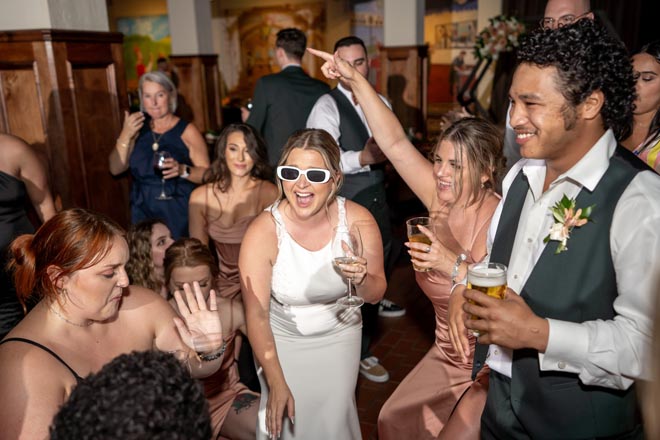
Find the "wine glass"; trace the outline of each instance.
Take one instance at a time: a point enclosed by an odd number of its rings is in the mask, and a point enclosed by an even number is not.
[[[334,264],[358,265],[357,258],[362,257],[362,242],[358,226],[353,224],[350,228],[345,225],[341,225],[333,228],[333,237],[331,246]],[[359,307],[364,304],[364,300],[358,296],[354,296],[352,292],[352,276],[347,277],[348,287],[348,295],[337,300],[338,305],[346,307]]]
[[[164,163],[166,159],[168,159],[172,157],[170,153],[166,151],[156,151],[153,156],[152,163],[155,174],[161,179],[161,190],[160,194],[155,198],[158,200],[169,200],[173,198],[165,193],[165,180],[163,174]]]

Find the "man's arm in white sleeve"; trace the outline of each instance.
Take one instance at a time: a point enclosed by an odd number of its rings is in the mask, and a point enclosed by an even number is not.
[[[652,336],[654,302],[659,288],[658,262],[660,255],[660,230],[657,226],[660,222],[660,177],[649,171],[639,173],[624,192],[615,210],[610,233],[610,244],[617,282],[618,296],[613,305],[616,316],[610,320],[598,320],[576,323],[549,319],[549,338],[545,354],[538,354],[541,369],[576,373],[585,385],[594,385],[618,389],[625,389],[631,386],[635,379],[649,379],[648,355]]]

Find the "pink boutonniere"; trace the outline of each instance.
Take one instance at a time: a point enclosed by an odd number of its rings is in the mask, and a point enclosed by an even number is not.
[[[583,209],[576,209],[576,203],[575,199],[569,199],[565,194],[560,201],[559,201],[550,209],[553,215],[555,222],[552,226],[549,233],[544,239],[544,244],[551,240],[560,242],[554,254],[558,254],[568,249],[567,244],[571,231],[576,227],[580,227],[593,220],[590,217],[595,204]]]

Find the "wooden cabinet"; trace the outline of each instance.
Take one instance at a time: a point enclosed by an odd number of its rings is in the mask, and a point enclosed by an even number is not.
[[[123,38],[121,33],[45,30],[0,31],[0,130],[21,137],[34,146],[47,161],[52,192],[63,208],[76,207],[88,208],[107,214],[126,227],[129,223],[129,183],[126,177],[113,178],[108,169],[108,156],[120,131],[124,110],[128,109],[121,44]]]
[[[178,90],[179,100],[177,114],[184,119],[191,122],[203,133],[208,130],[218,130],[222,124],[220,111],[221,107],[219,84],[219,73],[217,63],[217,55],[191,55],[187,56],[173,55],[169,59],[176,68],[179,81]]]
[[[379,89],[385,91],[392,104],[392,108],[406,131],[420,132],[426,134],[425,123],[428,111],[427,106],[429,69],[428,46],[424,45],[414,46],[381,47],[379,56],[381,68]]]

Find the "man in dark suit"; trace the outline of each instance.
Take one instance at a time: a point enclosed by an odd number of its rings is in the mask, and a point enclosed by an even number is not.
[[[252,102],[251,112],[243,111],[243,120],[261,133],[267,144],[270,165],[275,166],[280,157],[281,152],[289,136],[296,130],[305,128],[307,118],[314,104],[319,97],[330,90],[329,86],[323,82],[312,78],[305,73],[301,67],[301,62],[306,46],[306,35],[298,29],[292,28],[279,30],[277,35],[275,55],[277,62],[281,69],[279,73],[264,76],[257,81]]]
[[[508,265],[505,299],[492,298],[480,292],[459,287],[452,295],[455,302],[467,298],[462,310],[481,319],[465,319],[465,328],[481,331],[474,361],[476,370],[486,362],[490,368],[488,397],[481,421],[481,438],[611,438],[642,439],[643,435],[635,391],[635,380],[649,379],[648,357],[654,317],[650,314],[658,291],[657,264],[660,254],[660,177],[615,141],[626,137],[631,128],[635,82],[625,46],[594,20],[580,20],[550,32],[541,30],[531,34],[521,44],[510,93],[511,104],[510,119],[523,159],[516,163],[503,181],[503,200],[494,214],[488,235],[489,261]],[[465,351],[467,339],[449,322],[453,340],[460,339]]]

